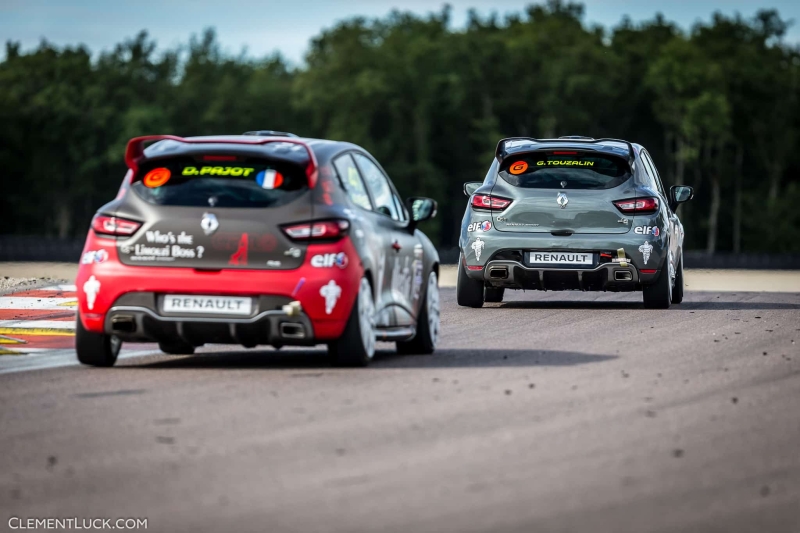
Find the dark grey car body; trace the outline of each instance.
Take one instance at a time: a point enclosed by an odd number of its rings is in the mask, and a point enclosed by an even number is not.
[[[349,264],[332,271],[338,275],[352,270],[369,278],[375,298],[375,335],[378,340],[404,341],[414,338],[423,300],[419,297],[430,272],[438,272],[439,254],[426,235],[420,231],[381,165],[364,148],[345,142],[294,137],[283,142],[280,138],[267,138],[264,144],[254,144],[252,136],[215,136],[159,141],[147,147],[134,179],[127,178],[123,188],[133,188],[101,208],[97,213],[142,222],[141,228],[129,237],[115,238],[120,264],[145,274],[149,267],[180,269],[188,279],[196,279],[197,291],[216,292],[235,291],[207,280],[215,273],[240,270],[242,279],[252,279],[252,287],[260,287],[270,301],[254,306],[254,317],[260,307],[279,309],[297,298],[290,290],[300,282],[309,285],[327,271],[312,263],[314,254],[326,255],[325,242],[292,240],[282,228],[300,223],[324,220],[348,221],[347,239],[357,254],[349,256]],[[247,208],[218,205],[161,205],[144,197],[149,192],[140,179],[147,170],[179,161],[200,166],[226,163],[202,163],[203,156],[234,157],[238,159],[306,169],[312,153],[318,178],[316,186],[300,188],[281,203],[263,208]],[[244,343],[234,328],[208,328],[200,319],[191,319],[200,325],[190,341],[196,345],[206,342],[245,344],[304,345],[322,342],[314,334],[314,324],[301,315],[296,319],[304,335],[284,336],[267,323],[279,311],[272,311],[262,325],[250,317],[237,320],[257,332]],[[131,331],[117,330],[114,310],[106,318],[106,330],[127,341],[167,341],[175,337],[174,318],[160,316],[156,290],[144,293],[139,288],[137,304],[145,307],[136,319],[138,326]],[[384,182],[392,211],[380,208],[364,172],[379,173],[373,177]],[[357,180],[364,192],[360,206],[354,202],[346,180]],[[171,251],[182,248],[175,241],[183,235],[191,236],[186,254],[178,257]],[[210,213],[219,226],[212,231],[201,231],[201,221]],[[232,261],[245,235],[246,260]],[[321,305],[323,299],[315,292],[310,303],[303,302],[303,310]],[[238,323],[225,315],[210,314],[204,319]],[[358,290],[357,278],[353,287],[340,281],[346,292]],[[167,258],[149,253],[164,248]],[[342,168],[350,169],[352,176],[342,176]],[[132,315],[127,306],[122,314]],[[171,328],[161,327],[168,320]],[[153,296],[144,300],[141,294]]]
[[[536,139],[517,138],[500,141],[495,158],[482,184],[464,188],[471,195],[489,195],[510,200],[510,204],[501,209],[477,209],[469,202],[462,221],[459,241],[462,276],[483,282],[487,289],[590,290],[624,291],[641,290],[658,281],[664,271],[672,288],[680,272],[684,234],[684,229],[675,211],[677,203],[664,188],[650,156],[642,146],[616,140],[597,140],[586,138]],[[605,157],[625,167],[619,185],[599,189],[576,188],[566,179],[553,187],[523,188],[514,185],[515,177],[509,173],[508,162],[524,156],[537,157],[552,153],[573,154],[590,157]],[[657,198],[658,207],[654,213],[623,213],[613,202],[639,198]],[[585,254],[579,258],[588,264],[538,263],[535,259],[571,261],[575,256],[562,254]],[[544,255],[530,255],[540,251]]]

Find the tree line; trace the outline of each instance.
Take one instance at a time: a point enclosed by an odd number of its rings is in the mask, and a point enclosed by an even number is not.
[[[585,24],[582,4],[552,0],[504,17],[470,14],[465,27],[452,28],[449,7],[426,17],[397,11],[382,19],[354,18],[340,22],[312,39],[303,66],[292,66],[278,54],[262,58],[225,54],[211,28],[181,47],[161,51],[145,31],[94,57],[84,45],[57,47],[44,41],[34,50],[24,53],[16,42],[6,42],[6,56],[0,65],[0,204],[3,234],[34,234],[70,238],[82,236],[95,209],[113,197],[124,175],[123,150],[129,137],[158,133],[182,135],[235,134],[254,129],[285,130],[305,136],[347,140],[363,146],[378,157],[404,196],[431,196],[439,201],[440,215],[425,228],[437,245],[454,247],[466,202],[460,184],[484,178],[499,138],[510,136],[551,137],[565,135],[624,138],[647,146],[667,186],[686,183],[696,188],[695,200],[681,207],[688,249],[760,252],[799,252],[800,219],[800,47],[782,41],[789,23],[773,10],[760,10],[753,19],[717,14],[686,31],[661,16],[637,25],[626,19],[612,29]]]

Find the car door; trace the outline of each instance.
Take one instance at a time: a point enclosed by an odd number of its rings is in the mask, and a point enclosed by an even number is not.
[[[415,253],[418,243],[413,234],[408,231],[408,215],[389,179],[372,158],[362,152],[353,152],[353,156],[369,192],[374,208],[373,214],[376,228],[384,238],[384,247],[386,258],[386,268],[380,289],[386,306],[378,316],[378,325],[395,326],[406,326],[413,325],[415,321],[414,295],[418,292],[416,274],[421,278],[421,272],[415,273],[422,261],[416,261]]]
[[[669,198],[663,185],[655,165],[647,151],[644,148],[641,152],[642,159],[645,163],[645,167],[653,182],[662,202],[665,207],[668,218],[668,233],[670,237],[669,242],[670,264],[673,268],[670,275],[673,275],[675,265],[680,257],[680,252],[682,247],[683,233],[683,229],[679,219],[669,206]]]

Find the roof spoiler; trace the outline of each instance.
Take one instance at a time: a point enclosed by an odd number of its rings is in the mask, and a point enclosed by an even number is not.
[[[315,155],[307,142],[292,137],[264,137],[252,136],[251,138],[233,139],[196,138],[188,139],[172,135],[150,135],[133,138],[128,142],[125,153],[125,161],[127,166],[134,173],[138,171],[139,165],[146,160],[144,153],[145,143],[167,140],[189,144],[228,144],[251,145],[262,145],[275,142],[298,144],[305,148],[309,157],[309,163],[306,169],[308,180],[309,188],[314,188],[318,179],[318,165]]]
[[[554,143],[559,143],[563,144],[568,143],[584,143],[589,144],[605,142],[615,142],[623,144],[627,146],[629,154],[629,163],[632,164],[635,160],[635,152],[631,143],[625,140],[610,138],[605,138],[595,139],[587,137],[573,136],[566,136],[556,139],[539,139],[528,137],[513,137],[501,139],[498,143],[495,156],[499,163],[502,163],[505,158],[509,155],[506,151],[505,147],[507,142],[512,141],[529,141],[533,143],[539,143],[543,144]]]

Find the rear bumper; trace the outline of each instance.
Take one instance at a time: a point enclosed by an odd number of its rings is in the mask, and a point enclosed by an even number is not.
[[[635,290],[656,281],[660,270],[667,264],[669,239],[667,231],[662,231],[659,236],[636,234],[632,232],[621,234],[575,234],[571,236],[554,236],[550,234],[503,232],[492,230],[482,233],[463,233],[459,244],[467,275],[472,278],[484,280],[491,285],[556,290],[560,287],[578,290]],[[594,254],[598,258],[592,266],[574,268],[541,266],[527,264],[525,254],[529,251],[556,252],[586,252]],[[509,281],[502,283],[496,279],[491,279],[490,270],[495,263],[505,263],[509,271]],[[616,271],[627,270],[631,276],[631,280],[618,280]],[[623,268],[615,261],[620,254],[620,249],[628,264]],[[481,239],[480,255],[473,248],[477,237]],[[609,254],[602,260],[601,253]]]
[[[658,270],[654,273],[642,273],[628,261],[624,266],[618,262],[603,263],[591,268],[581,269],[535,267],[527,266],[520,262],[507,260],[492,260],[487,262],[483,270],[469,272],[473,275],[478,273],[488,285],[495,287],[520,288],[531,290],[573,290],[596,291],[629,291],[640,290],[643,282],[650,282],[657,276]]]
[[[104,331],[109,334],[114,334],[124,341],[140,341],[173,342],[178,339],[191,345],[198,346],[206,343],[239,344],[248,347],[267,344],[272,345],[314,345],[317,341],[311,319],[304,313],[288,313],[282,310],[267,310],[247,318],[166,317],[147,307],[124,305],[115,305],[105,314]]]
[[[291,270],[224,270],[211,271],[174,267],[128,266],[119,262],[114,241],[90,236],[83,252],[102,249],[108,253],[108,260],[81,265],[76,280],[79,316],[88,331],[118,334],[123,340],[157,341],[184,340],[196,345],[211,343],[306,345],[325,342],[340,337],[349,317],[364,270],[359,257],[348,237],[335,243],[308,245],[302,267]],[[182,315],[163,312],[160,305],[161,298],[168,294],[223,296],[248,296],[253,298],[253,310],[250,316]],[[349,256],[347,267],[314,267],[309,263],[313,255],[344,252]],[[332,283],[341,290],[331,307],[322,288]],[[286,313],[282,307],[294,301],[299,302],[301,312]],[[90,307],[87,289],[95,296]]]

